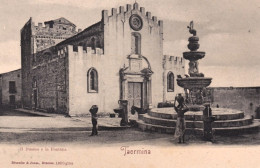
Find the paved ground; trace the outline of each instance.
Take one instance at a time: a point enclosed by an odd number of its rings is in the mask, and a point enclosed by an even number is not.
[[[90,116],[88,117],[64,117],[64,115],[52,114],[46,114],[39,112],[35,112],[27,110],[20,111],[14,110],[6,110],[1,112],[0,119],[0,128],[3,132],[4,129],[13,129],[13,131],[30,130],[37,130],[41,129],[49,130],[53,129],[66,130],[71,130],[72,131],[77,129],[78,130],[90,130],[92,126]],[[106,127],[120,127],[120,118],[111,118],[107,116],[98,119],[98,122],[99,126]]]
[[[115,129],[99,131],[99,136],[90,137],[91,131],[91,121],[89,117],[81,118],[71,117],[73,118],[67,118],[58,114],[54,117],[46,117],[33,114],[24,113],[10,110],[11,111],[2,111],[2,115],[0,117],[0,144],[35,144],[39,143],[50,144],[69,144],[90,145],[99,146],[100,144],[115,145],[121,145],[125,144],[130,145],[150,145],[159,146],[180,145],[172,140],[173,135],[155,133],[143,132],[136,128]],[[202,140],[201,137],[197,137],[190,135],[186,137],[187,143],[183,145],[217,145],[260,145],[260,133],[256,133],[254,134],[248,134],[236,136],[216,136],[214,144]],[[101,125],[113,128],[120,128],[119,126],[120,118],[115,118],[103,117],[98,120],[100,125]]]

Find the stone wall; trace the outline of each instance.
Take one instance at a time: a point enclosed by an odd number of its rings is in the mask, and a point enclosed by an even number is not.
[[[210,88],[212,97],[213,107],[217,107],[217,103],[221,108],[232,108],[240,110],[243,110],[246,114],[253,115],[256,108],[256,107],[260,105],[260,87],[212,87]]]
[[[30,108],[34,107],[32,97],[33,93],[32,82],[32,76],[39,76],[39,73],[36,71],[32,71],[33,66],[37,65],[38,67],[41,62],[43,67],[48,63],[48,61],[53,58],[46,58],[49,54],[45,54],[50,48],[54,46],[68,38],[76,34],[75,27],[77,27],[72,24],[68,24],[66,19],[60,18],[62,21],[62,23],[54,24],[52,28],[50,26],[47,22],[43,28],[42,23],[38,23],[38,26],[35,25],[31,17],[28,22],[24,26],[21,30],[21,43],[22,77],[22,103],[25,108]],[[53,52],[55,53],[50,52],[52,57],[57,55],[57,51]],[[45,105],[49,107],[54,105]],[[66,30],[62,29],[66,27]],[[55,108],[57,110],[57,104]],[[41,104],[46,104],[45,102]],[[56,46],[55,49],[56,50]]]
[[[31,102],[32,86],[31,71],[33,51],[34,50],[33,46],[32,27],[32,18],[29,19],[29,20],[24,26],[21,30],[21,57],[22,69],[21,67],[22,73],[22,101],[23,107],[27,108],[31,108]]]
[[[56,47],[52,47],[37,53],[37,61],[33,63],[32,72],[32,76],[33,94],[32,96],[34,97],[35,91],[37,92],[37,102],[36,109],[43,109],[48,111],[52,111],[60,113],[67,113],[67,107],[68,109],[67,100],[67,82],[68,84],[67,77],[68,69],[66,52],[63,50],[58,51]],[[35,107],[35,101],[33,97],[32,101],[32,106]]]
[[[61,21],[59,22],[55,21],[57,20],[47,22],[45,22],[45,26],[42,25],[42,23],[38,23],[38,26],[35,26],[34,21],[32,24],[32,34],[34,38],[34,53],[38,52],[55,45],[68,38],[73,36],[77,34],[78,32],[75,31],[75,27],[77,27],[71,23],[64,18],[56,19]],[[50,26],[50,22],[52,23],[52,26]]]
[[[0,108],[1,106],[4,107],[20,107],[21,105],[21,69],[19,69],[6,73],[0,74]],[[10,90],[9,87],[9,82],[13,82],[15,83],[15,87],[14,90]],[[10,96],[13,96],[15,100],[14,104],[11,104],[10,100]]]
[[[106,69],[106,60],[102,49],[96,48],[96,50],[93,50],[89,47],[87,47],[87,50],[83,50],[82,46],[77,46],[77,51],[73,50],[73,45],[67,46],[68,50],[69,74],[69,109],[70,115],[77,115],[88,114],[90,109],[93,104],[98,105],[99,109],[99,112],[112,112],[113,106],[111,105],[107,109],[105,108],[106,102],[114,96],[112,95],[109,97],[105,97],[107,91],[105,86],[112,86],[108,82],[110,76],[107,78],[104,74],[105,71],[109,71],[109,69]],[[88,85],[87,80],[88,82],[87,74],[90,68],[95,68],[98,74],[98,92],[88,92]]]

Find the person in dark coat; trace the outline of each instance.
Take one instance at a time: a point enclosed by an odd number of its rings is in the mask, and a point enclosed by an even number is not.
[[[256,119],[260,119],[260,105],[256,108],[255,113],[255,117]]]
[[[204,139],[208,141],[213,141],[213,136],[212,121],[213,123],[215,119],[216,118],[212,116],[212,111],[209,103],[205,104],[204,103],[205,109],[203,111],[203,116],[204,132]]]
[[[93,127],[92,128],[92,132],[90,136],[98,135],[97,126],[97,122],[98,116],[97,118],[98,106],[97,105],[93,105],[90,109],[89,112],[90,110],[92,122]]]

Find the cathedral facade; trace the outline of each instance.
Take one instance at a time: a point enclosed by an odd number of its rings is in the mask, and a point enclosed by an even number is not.
[[[156,107],[158,103],[173,100],[176,94],[184,91],[176,85],[176,81],[177,75],[184,76],[184,60],[180,57],[163,55],[163,21],[157,21],[157,17],[152,17],[150,12],[145,12],[145,8],[141,7],[136,2],[132,5],[121,6],[119,9],[113,8],[110,15],[107,10],[102,10],[102,17],[100,21],[83,30],[76,31],[76,26],[65,18],[61,18],[45,22],[45,27],[40,22],[36,27],[31,18],[21,30],[22,79],[22,101],[23,107],[32,109],[63,113],[67,113],[71,115],[76,115],[87,114],[91,106],[95,104],[99,106],[99,112],[113,113],[113,109],[118,108],[118,100],[128,100],[128,107],[134,105],[138,107],[147,108]]]

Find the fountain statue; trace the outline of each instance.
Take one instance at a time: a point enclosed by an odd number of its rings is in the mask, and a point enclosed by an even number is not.
[[[207,93],[206,87],[210,85],[212,78],[204,77],[204,74],[199,72],[198,64],[199,66],[198,60],[204,58],[205,54],[205,52],[201,51],[196,51],[198,50],[200,46],[199,41],[199,37],[195,36],[197,35],[197,31],[193,28],[194,24],[192,20],[189,26],[186,27],[189,28],[189,32],[193,35],[187,40],[189,41],[188,48],[191,51],[183,52],[183,55],[184,59],[189,60],[189,67],[188,71],[189,75],[184,75],[187,77],[185,78],[177,78],[177,83],[180,87],[184,88],[185,94],[185,101],[191,111],[201,110],[202,104],[209,102],[209,98],[207,96],[206,91]]]

